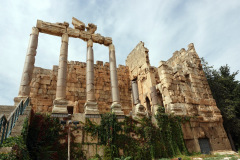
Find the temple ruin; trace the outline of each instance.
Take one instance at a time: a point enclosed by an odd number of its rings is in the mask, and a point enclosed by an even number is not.
[[[25,62],[18,96],[14,99],[16,104],[23,98],[30,97],[32,107],[35,112],[59,114],[63,116],[69,112],[69,108],[72,108],[73,115],[78,114],[86,118],[99,118],[99,114],[112,111],[121,118],[125,115],[132,116],[147,116],[150,114],[154,115],[159,105],[164,106],[167,113],[183,116],[189,116],[196,117],[188,123],[182,125],[185,143],[190,152],[201,152],[201,144],[207,143],[210,147],[211,151],[226,150],[232,150],[226,133],[223,127],[223,121],[220,111],[217,107],[201,65],[201,61],[192,43],[188,45],[188,49],[182,49],[173,53],[173,55],[169,60],[160,62],[158,67],[151,66],[149,59],[149,50],[145,47],[143,42],[139,42],[127,57],[126,62],[126,66],[122,65],[116,66],[115,49],[111,38],[95,33],[98,27],[91,23],[86,27],[84,23],[73,17],[72,22],[74,28],[69,27],[69,23],[51,23],[38,20],[36,27],[33,27],[30,39]],[[43,33],[62,37],[59,61],[59,66],[54,65],[52,70],[40,68],[34,66],[39,33]],[[86,62],[68,61],[68,43],[69,37],[79,38],[87,42],[87,55]],[[109,62],[96,61],[94,65],[94,60],[93,47],[94,43],[102,44],[109,48]]]

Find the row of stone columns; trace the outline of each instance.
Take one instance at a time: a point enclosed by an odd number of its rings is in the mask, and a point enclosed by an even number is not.
[[[68,102],[66,99],[67,74],[67,67],[68,47],[69,35],[66,33],[62,35],[62,41],[59,60],[59,64],[57,80],[56,98],[54,101],[54,106],[52,112],[59,114],[67,114],[67,108]],[[32,77],[34,66],[37,46],[38,44],[38,39],[39,31],[37,27],[33,27],[32,32],[30,39],[27,53],[23,71],[18,97],[15,98],[15,104],[19,102],[20,100],[29,96],[30,94],[30,84]],[[98,106],[96,100],[94,90],[94,61],[93,46],[93,42],[90,38],[87,43],[87,48],[86,81],[86,92],[85,115],[94,115],[99,114]],[[114,45],[110,44],[109,49],[110,74],[111,83],[112,97],[113,102],[111,106],[112,112],[118,115],[125,115],[121,109],[119,92],[118,85],[117,70],[116,65],[115,50]]]

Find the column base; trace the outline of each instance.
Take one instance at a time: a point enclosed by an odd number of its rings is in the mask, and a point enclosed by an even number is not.
[[[135,107],[135,115],[133,116],[136,116],[140,118],[143,117],[144,117],[148,114],[145,112],[145,107],[139,103],[139,105],[138,103]]]
[[[14,106],[17,106],[21,101],[22,99],[24,101],[28,98],[26,97],[15,97],[14,100]]]
[[[88,101],[90,102],[86,102],[84,106],[85,109],[84,110],[85,115],[99,115],[99,112],[97,102],[92,102]]]
[[[113,113],[118,116],[124,116],[124,113],[121,108],[121,104],[120,104],[117,102],[113,102],[111,106],[112,113]]]
[[[58,100],[54,100],[53,104],[54,104],[52,111],[53,114],[68,114],[67,105],[68,105],[68,101],[66,100],[60,99]]]

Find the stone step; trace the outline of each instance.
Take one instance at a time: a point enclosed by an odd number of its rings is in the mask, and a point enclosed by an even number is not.
[[[19,133],[20,136],[23,126],[14,126],[13,130],[12,128],[11,137],[13,134],[14,133]]]
[[[10,114],[15,108],[15,106],[4,105],[0,105],[0,114],[5,114],[5,115],[7,118]]]
[[[11,132],[11,135],[8,137],[16,137],[21,135],[21,131],[19,132]]]
[[[27,106],[25,109],[23,114],[21,116],[20,114],[16,122],[15,121],[15,125],[12,130],[11,133],[10,137],[18,136],[22,134],[21,133],[23,127],[24,121],[26,118],[27,117],[31,114],[31,106]],[[9,113],[10,114],[13,110]],[[1,131],[0,133],[1,135]]]

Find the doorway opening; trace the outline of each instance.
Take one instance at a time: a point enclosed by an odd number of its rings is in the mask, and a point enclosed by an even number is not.
[[[146,100],[146,105],[148,113],[151,113],[151,108],[150,101],[148,97],[146,97],[145,102]]]
[[[199,145],[200,145],[201,153],[204,154],[210,154],[211,150],[210,143],[209,144],[209,139],[207,138],[200,138],[202,139],[198,139]]]

